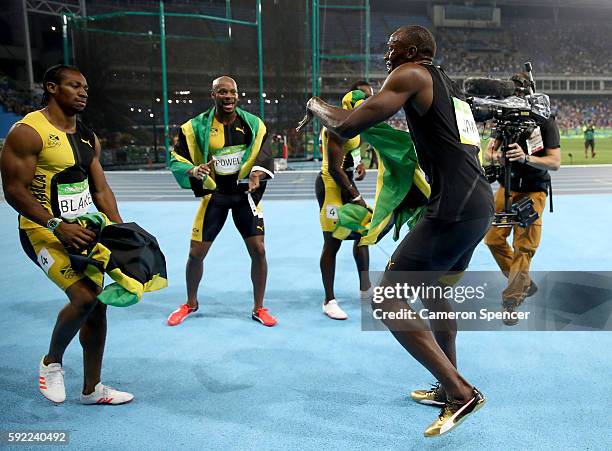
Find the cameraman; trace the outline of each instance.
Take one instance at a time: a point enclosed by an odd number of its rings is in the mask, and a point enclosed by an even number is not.
[[[525,298],[534,294],[537,290],[535,283],[531,281],[528,273],[531,261],[540,242],[543,212],[550,183],[549,170],[557,171],[560,166],[560,133],[553,115],[534,129],[529,137],[523,136],[519,137],[518,142],[509,144],[506,155],[511,163],[511,205],[528,196],[532,200],[539,217],[534,223],[524,228],[517,225],[513,227],[491,227],[484,240],[501,270],[508,278],[508,285],[502,295],[504,311],[512,312],[522,303]],[[502,141],[493,134],[487,146],[487,157],[492,162],[504,164],[500,147]],[[528,74],[522,72],[510,77],[517,89],[517,96],[523,96],[530,83]],[[495,195],[495,209],[497,213],[504,211],[504,172],[506,168],[502,168],[502,172],[498,179],[500,186]],[[508,245],[507,238],[514,229],[512,248]],[[505,320],[507,325],[515,325],[519,320]]]

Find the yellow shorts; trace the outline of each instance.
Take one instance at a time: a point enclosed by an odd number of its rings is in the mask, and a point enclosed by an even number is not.
[[[316,194],[320,209],[319,215],[322,232],[334,232],[338,219],[337,209],[344,204],[342,197],[342,193],[340,187],[331,176],[324,174],[319,174],[316,180],[315,189]]]
[[[45,228],[40,227],[25,230],[21,229],[19,231],[21,244],[28,257],[41,268],[54,283],[64,291],[78,281],[87,277],[85,274],[73,270],[68,253],[62,244],[52,232]]]

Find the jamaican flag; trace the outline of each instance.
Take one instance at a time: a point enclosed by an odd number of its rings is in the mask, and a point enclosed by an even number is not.
[[[75,221],[81,225],[95,232],[97,236],[96,240],[88,249],[81,253],[69,251],[72,267],[77,271],[82,272],[96,284],[100,287],[104,287],[104,274],[108,274],[115,282],[106,286],[98,296],[99,300],[108,305],[123,307],[129,306],[139,302],[144,292],[155,291],[167,287],[167,275],[165,258],[155,238],[135,223],[129,223],[117,224],[113,223],[102,213],[81,215]]]
[[[405,224],[412,228],[423,214],[430,192],[430,188],[419,166],[415,148],[410,133],[396,129],[385,123],[379,123],[359,135],[374,148],[377,154],[379,163],[374,207],[372,211],[354,204],[346,204],[338,209],[338,223],[334,236],[340,239],[347,234],[347,230],[359,232],[362,236],[359,245],[371,245],[376,243],[395,225],[393,240],[398,240],[400,229]],[[343,107],[348,96],[359,99],[362,91],[354,91],[344,96]]]
[[[215,112],[215,108],[213,107],[188,121],[181,126],[178,144],[171,153],[170,162],[170,169],[181,188],[193,190],[195,195],[199,197],[203,196],[206,190],[213,190],[217,187],[214,178],[214,171],[203,182],[193,177],[190,177],[188,172],[195,166],[209,162],[209,138]],[[237,107],[236,112],[240,118],[250,129],[252,138],[243,156],[237,180],[248,178],[252,169],[260,169],[273,177],[273,157],[261,149],[266,137],[266,126],[258,117]]]

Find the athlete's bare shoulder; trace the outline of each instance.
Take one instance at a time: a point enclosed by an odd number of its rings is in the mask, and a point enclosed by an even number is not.
[[[413,94],[424,88],[431,86],[432,82],[431,76],[425,68],[418,64],[410,62],[408,62],[399,66],[391,72],[385,81],[382,89],[389,89],[398,92],[406,92]]]
[[[381,89],[380,93],[385,91],[397,93],[400,98],[404,99],[402,103],[410,102],[421,115],[425,114],[429,109],[433,100],[433,80],[431,75],[427,69],[420,64],[408,62],[399,66],[391,72]]]
[[[6,137],[3,151],[8,149],[16,154],[28,155],[41,153],[43,145],[42,139],[36,130],[32,127],[24,123],[18,123],[13,125]]]

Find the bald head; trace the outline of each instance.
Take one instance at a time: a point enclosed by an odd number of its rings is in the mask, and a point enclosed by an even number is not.
[[[386,66],[389,73],[401,65],[408,62],[419,63],[431,63],[435,55],[436,47],[435,40],[432,34],[426,28],[419,26],[406,26],[398,29],[390,35],[387,45],[388,49],[385,55]]]
[[[232,78],[228,76],[222,76],[213,80],[212,85],[212,90],[215,91],[221,86],[231,86],[236,89],[237,89],[237,85],[236,81]]]
[[[220,115],[224,115],[229,117],[233,117],[238,100],[237,84],[235,80],[228,76],[222,76],[213,80],[211,93],[211,97],[215,104],[216,112]]]

